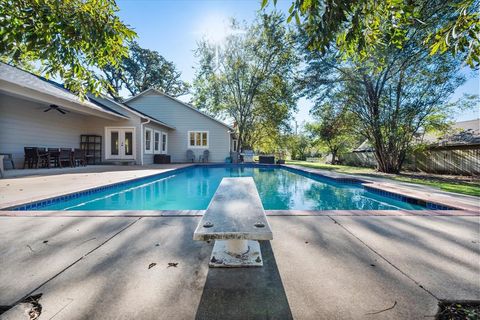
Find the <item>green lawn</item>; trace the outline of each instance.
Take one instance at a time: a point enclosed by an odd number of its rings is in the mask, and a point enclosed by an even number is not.
[[[321,163],[314,163],[303,161],[287,161],[287,164],[297,165],[348,174],[354,174],[370,176],[375,176],[405,182],[421,184],[431,186],[446,191],[475,196],[480,197],[480,183],[476,182],[452,181],[454,180],[444,181],[447,179],[441,179],[437,177],[427,177],[423,178],[411,177],[406,174],[397,175],[380,173],[371,168],[356,167],[340,165],[333,165]]]

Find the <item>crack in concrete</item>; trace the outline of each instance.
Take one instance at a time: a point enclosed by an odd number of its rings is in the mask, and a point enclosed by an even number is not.
[[[129,228],[143,218],[141,217],[130,223],[129,223],[129,224],[115,233],[97,246],[89,251],[78,259],[73,262],[45,281],[39,285],[20,299],[15,302],[15,303],[11,305],[14,306],[23,301],[28,297],[32,295],[32,294],[43,286],[59,276],[67,270],[72,267],[80,261],[82,260],[95,251],[100,248],[108,242],[124,231]]]
[[[441,299],[434,294],[429,290],[426,288],[419,282],[402,270],[377,251],[374,249],[348,229],[339,222],[329,215],[328,217],[336,224],[339,226],[365,246],[371,251],[382,259],[395,269],[398,271],[407,278],[413,282],[420,288],[429,294],[437,300],[437,301],[441,301]]]

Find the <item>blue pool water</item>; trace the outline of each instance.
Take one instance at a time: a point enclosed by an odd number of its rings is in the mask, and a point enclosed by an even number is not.
[[[426,208],[419,205],[397,200],[368,191],[359,184],[347,183],[341,183],[319,176],[310,175],[301,171],[288,170],[277,167],[233,166],[196,166],[158,177],[143,179],[105,190],[52,204],[35,208],[39,210],[199,210],[206,209],[219,184],[223,177],[253,177],[262,201],[265,210],[375,210],[396,210],[401,209],[420,210]]]

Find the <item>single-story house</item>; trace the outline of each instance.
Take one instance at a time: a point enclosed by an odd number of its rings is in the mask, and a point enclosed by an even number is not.
[[[197,160],[204,150],[209,150],[211,162],[224,162],[233,150],[234,142],[233,128],[181,101],[153,89],[146,90],[122,103],[116,102],[107,97],[89,95],[83,100],[57,83],[4,63],[0,63],[0,154],[11,154],[17,168],[23,168],[24,147],[65,148],[78,148],[86,146],[80,142],[94,138],[98,154],[95,163],[109,163],[126,162],[138,164],[153,164],[154,154],[169,154],[172,162],[187,162],[186,150],[193,150]]]

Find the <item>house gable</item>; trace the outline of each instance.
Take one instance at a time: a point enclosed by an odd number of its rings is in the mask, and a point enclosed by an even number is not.
[[[169,153],[172,157],[172,161],[177,162],[182,162],[186,161],[186,150],[193,149],[197,160],[207,148],[210,153],[210,161],[219,162],[225,161],[225,157],[229,156],[230,150],[232,128],[225,124],[173,98],[157,92],[156,90],[151,90],[126,101],[128,106],[138,111],[172,125],[176,129],[169,134]],[[189,146],[189,132],[207,132],[208,138],[208,147],[193,147]]]

